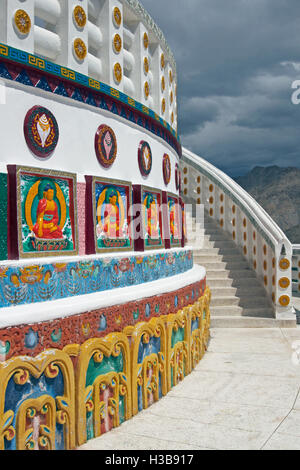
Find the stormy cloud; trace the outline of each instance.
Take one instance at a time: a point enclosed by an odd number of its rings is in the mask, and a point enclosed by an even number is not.
[[[185,0],[142,0],[143,5],[163,31],[177,61],[179,130],[183,145],[233,176],[241,175],[257,165],[300,166],[300,105],[294,105],[291,100],[293,82],[300,79],[300,55],[299,38],[300,0]]]

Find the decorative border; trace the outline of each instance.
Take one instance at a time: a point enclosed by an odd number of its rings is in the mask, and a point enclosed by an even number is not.
[[[133,326],[142,321],[148,321],[152,318],[176,312],[192,303],[204,294],[206,287],[206,278],[178,290],[130,302],[55,320],[32,324],[25,324],[14,327],[0,329],[0,363],[14,356],[23,355],[34,356],[48,348],[62,349],[69,344],[81,344],[91,338],[101,338],[112,332],[120,332],[127,326]]]
[[[175,150],[180,158],[182,154],[182,150],[178,134],[169,124],[152,110],[125,94],[106,84],[67,68],[51,62],[29,53],[0,43],[0,77],[14,81],[75,100],[113,113],[147,130],[163,140]]]
[[[28,264],[21,266],[6,266],[2,264],[0,268],[0,308],[55,300],[111,290],[118,288],[131,286],[169,277],[189,271],[193,266],[193,250],[175,250],[171,252],[162,252],[155,254],[130,255],[121,257],[106,256],[105,258],[86,258],[79,261],[63,261],[59,260],[50,263]]]

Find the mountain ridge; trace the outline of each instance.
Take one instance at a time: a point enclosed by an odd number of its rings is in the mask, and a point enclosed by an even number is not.
[[[266,167],[256,166],[244,176],[235,177],[234,180],[254,198],[265,209],[278,225],[282,229],[293,244],[300,243],[300,169],[295,167],[280,167],[276,165]]]

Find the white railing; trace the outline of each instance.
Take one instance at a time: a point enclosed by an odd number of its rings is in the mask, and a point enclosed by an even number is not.
[[[293,248],[292,265],[292,276],[293,290],[294,294],[299,296],[300,294],[300,244],[295,244],[291,247]]]
[[[76,2],[68,0],[0,0],[0,42],[37,55],[103,82],[127,94],[152,110],[177,130],[176,76],[176,64],[172,53],[160,29],[137,0],[83,0]],[[17,29],[14,15],[19,9],[29,17],[31,25],[25,35]],[[75,54],[78,48],[85,51],[82,57]],[[75,8],[80,9],[79,16],[75,14]],[[116,63],[119,76],[116,78]]]
[[[182,168],[183,196],[186,202],[196,204],[203,204],[207,212],[229,236],[236,244],[253,269],[254,269],[274,307],[274,312],[279,319],[293,312],[292,301],[292,245],[284,233],[260,205],[244,190],[226,174],[201,158],[183,147]]]

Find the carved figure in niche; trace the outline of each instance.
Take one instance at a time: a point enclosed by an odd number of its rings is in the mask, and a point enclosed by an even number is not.
[[[56,202],[54,200],[55,191],[53,186],[48,182],[44,188],[43,194],[43,198],[39,201],[37,209],[37,222],[33,227],[33,231],[38,238],[49,239],[63,239],[63,234],[61,229],[58,225],[59,222],[58,209]]]

